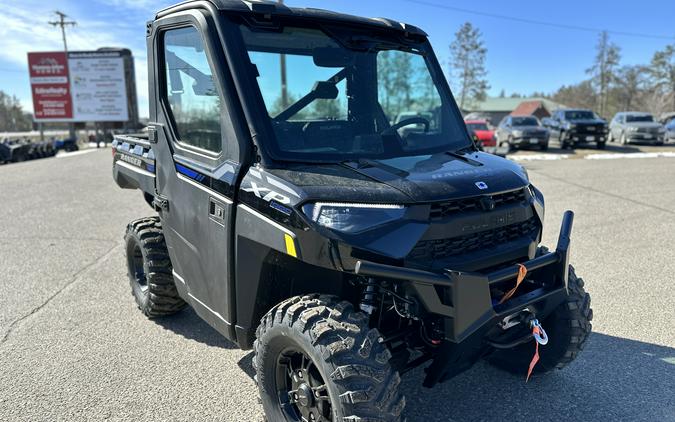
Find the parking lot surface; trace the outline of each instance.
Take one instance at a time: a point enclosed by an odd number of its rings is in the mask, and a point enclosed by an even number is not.
[[[252,375],[251,352],[238,350],[187,309],[174,317],[149,321],[138,312],[129,290],[123,254],[122,237],[128,221],[152,214],[139,192],[121,190],[112,182],[110,150],[0,166],[0,345],[0,420],[190,420],[261,421],[262,413]],[[613,420],[675,421],[675,258],[675,158],[536,161],[526,162],[531,179],[547,196],[545,244],[555,244],[562,212],[569,208],[576,212],[571,259],[592,297],[594,330],[581,357],[565,370],[525,382],[525,378],[506,374],[483,363],[431,391],[422,387],[423,369],[418,369],[404,379],[407,421],[552,420]]]

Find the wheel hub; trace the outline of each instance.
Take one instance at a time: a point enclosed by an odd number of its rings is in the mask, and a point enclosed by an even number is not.
[[[313,407],[314,401],[314,396],[312,390],[306,383],[302,383],[297,389],[298,401],[297,400],[298,405],[307,408]]]

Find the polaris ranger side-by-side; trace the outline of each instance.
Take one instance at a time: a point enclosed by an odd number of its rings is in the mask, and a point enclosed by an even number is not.
[[[573,213],[564,214],[556,251],[540,247],[545,201],[520,165],[476,150],[424,31],[389,19],[366,19],[313,9],[296,9],[270,2],[214,0],[187,2],[160,11],[147,27],[150,115],[147,137],[117,136],[114,142],[113,177],[122,188],[139,189],[158,215],[129,223],[125,237],[129,279],[140,310],[150,318],[173,314],[188,304],[209,324],[243,349],[254,348],[253,364],[265,414],[269,421],[400,421],[405,402],[399,388],[400,376],[419,365],[427,365],[426,387],[451,378],[481,359],[524,376],[533,362],[535,374],[563,367],[578,356],[591,329],[590,298],[568,262]]]

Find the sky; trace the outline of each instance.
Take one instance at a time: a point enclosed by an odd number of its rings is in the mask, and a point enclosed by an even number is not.
[[[526,0],[515,1],[487,0],[285,0],[288,5],[329,9],[352,14],[373,17],[386,17],[419,26],[427,32],[439,58],[446,68],[449,58],[449,45],[460,25],[467,21],[481,29],[487,51],[487,67],[490,86],[489,95],[497,96],[503,89],[507,95],[513,93],[552,92],[562,85],[576,83],[587,77],[585,71],[592,63],[599,30],[614,31],[609,38],[621,47],[622,64],[647,64],[655,51],[675,41],[675,0],[641,0],[638,8],[635,1],[572,0],[549,2]],[[89,50],[105,46],[131,48],[135,58],[140,117],[148,116],[147,74],[145,46],[145,22],[152,18],[153,12],[176,1],[149,0],[0,0],[0,90],[18,97],[26,110],[32,111],[26,53],[30,51],[49,51],[63,49],[60,30],[46,23],[54,18],[53,12],[58,9],[77,21],[77,26],[67,29],[69,50]],[[531,21],[555,23],[569,28],[536,24]],[[498,18],[493,15],[512,17],[519,21]]]

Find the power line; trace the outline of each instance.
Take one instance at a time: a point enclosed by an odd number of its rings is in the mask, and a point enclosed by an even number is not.
[[[608,34],[644,38],[675,41],[675,36],[670,36],[632,32],[608,30],[598,28],[573,25],[522,18],[511,16],[473,10],[436,3],[424,0],[401,0],[411,3],[469,14],[516,22],[565,29],[597,33],[605,30]]]

